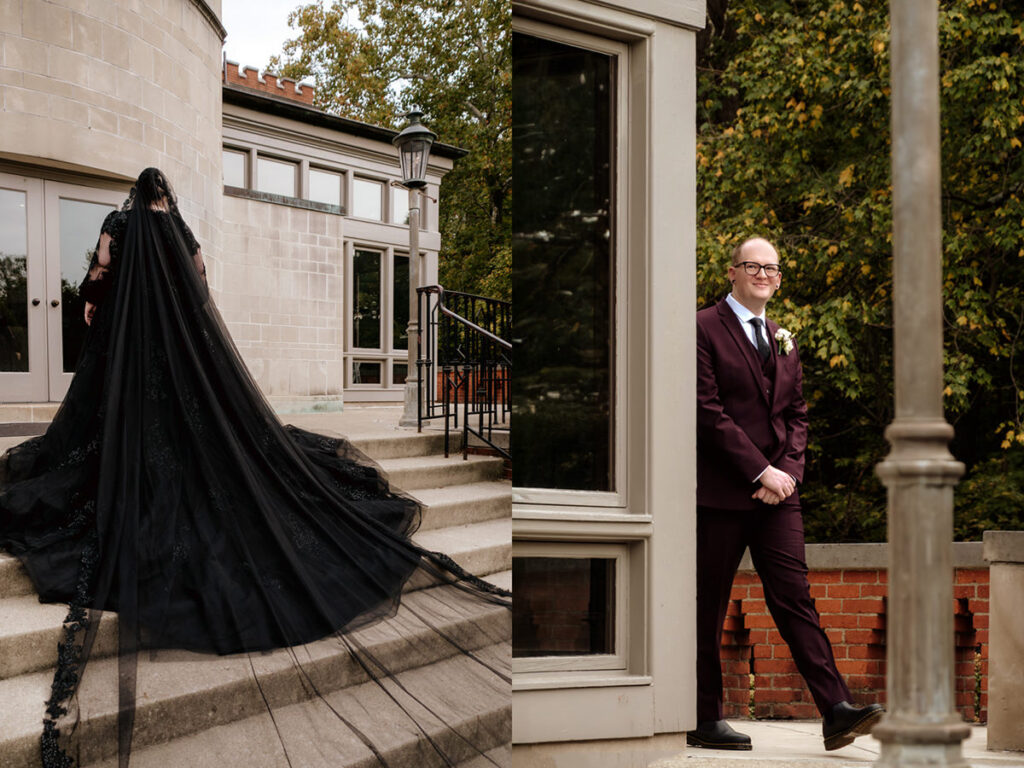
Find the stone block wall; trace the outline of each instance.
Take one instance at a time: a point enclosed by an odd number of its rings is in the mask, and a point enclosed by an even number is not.
[[[272,398],[286,397],[293,400],[342,397],[344,378],[342,355],[344,269],[343,216],[236,197],[225,196],[223,255],[210,280],[218,288],[214,299],[231,332],[239,351],[264,393]]]
[[[768,610],[760,580],[753,570],[741,570],[734,581],[723,640],[723,676],[726,717],[748,717],[751,713],[758,718],[819,718],[810,694]],[[858,704],[885,703],[886,665],[887,570],[882,567],[866,567],[862,564],[849,567],[811,568],[809,580],[821,623],[832,644],[838,666]],[[955,572],[954,601],[950,607],[955,641],[955,702],[964,720],[985,722],[987,709],[989,572],[986,566],[956,568]],[[818,545],[832,547],[841,554],[843,547],[869,547],[875,545]],[[815,545],[808,545],[808,560],[811,564]]]
[[[127,181],[148,166],[159,166],[170,178],[182,200],[183,211],[204,245],[207,256],[216,259],[221,198],[221,49],[224,31],[218,17],[220,0],[213,0],[213,8],[204,0],[167,0],[157,3],[116,0],[6,0],[0,4],[0,109],[4,124],[0,136],[0,157]]]

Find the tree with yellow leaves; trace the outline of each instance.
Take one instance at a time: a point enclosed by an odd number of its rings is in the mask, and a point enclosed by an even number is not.
[[[702,307],[725,294],[724,273],[732,245],[750,235],[764,235],[778,244],[784,270],[781,291],[772,307],[776,321],[794,332],[801,351],[812,424],[808,472],[802,491],[810,540],[882,540],[885,535],[885,495],[872,470],[889,450],[881,434],[892,418],[891,267],[888,4],[839,0],[721,0],[708,6],[714,15],[698,46],[698,294]],[[1024,1],[941,0],[940,14],[946,381],[947,416],[957,429],[953,452],[969,469],[957,492],[957,535],[976,539],[985,527],[1024,528],[1024,255]]]

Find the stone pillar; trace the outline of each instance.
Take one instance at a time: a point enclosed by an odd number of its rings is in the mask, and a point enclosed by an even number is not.
[[[990,564],[989,692],[988,705],[988,750],[1024,750],[1024,618],[1024,531],[985,531],[983,555]]]
[[[409,317],[407,337],[408,351],[407,371],[404,392],[404,406],[399,425],[409,427],[414,426],[419,427],[419,370],[417,364],[419,345],[418,300],[417,288],[423,285],[423,278],[419,242],[422,195],[421,190],[410,188],[408,192],[410,246],[409,247]],[[424,323],[429,322],[428,318],[424,318]],[[400,300],[396,295],[393,300]]]
[[[964,468],[947,450],[954,429],[943,418],[939,83],[938,70],[938,5],[932,0],[891,0],[892,144],[894,244],[893,291],[895,391],[895,419],[885,432],[892,451],[876,470],[888,489],[889,521],[889,597],[887,639],[887,715],[872,733],[883,745],[876,766],[965,766],[960,742],[970,733],[954,709],[952,524],[953,488]]]

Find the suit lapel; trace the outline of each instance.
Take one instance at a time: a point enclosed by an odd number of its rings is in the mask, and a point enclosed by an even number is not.
[[[737,346],[740,353],[746,360],[757,389],[760,393],[763,400],[770,405],[762,383],[762,370],[760,357],[746,335],[736,314],[724,299],[718,305],[718,311],[720,319]],[[776,366],[776,378],[778,375],[778,366]],[[771,340],[768,345],[772,345]]]
[[[780,393],[783,380],[783,371],[782,356],[778,347],[778,343],[775,338],[775,334],[779,330],[779,326],[769,319],[767,324],[769,335],[769,345],[774,358],[775,366],[773,388],[773,393]]]

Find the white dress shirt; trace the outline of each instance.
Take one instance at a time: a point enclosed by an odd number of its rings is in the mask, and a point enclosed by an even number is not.
[[[751,344],[757,349],[757,344],[755,336],[755,328],[753,324],[748,321],[754,318],[759,318],[762,322],[762,326],[766,342],[770,344],[768,337],[768,329],[764,310],[760,315],[756,315],[744,306],[730,294],[726,298],[726,302],[736,315],[740,321],[741,326]],[[768,465],[753,479],[755,483],[767,471]]]
[[[744,306],[730,294],[726,298],[727,303],[739,319],[748,339],[753,346],[757,348],[754,325],[749,322],[752,318],[759,318],[762,322],[762,326],[766,342],[768,342],[768,331],[765,312],[763,310],[760,315],[756,315]]]

